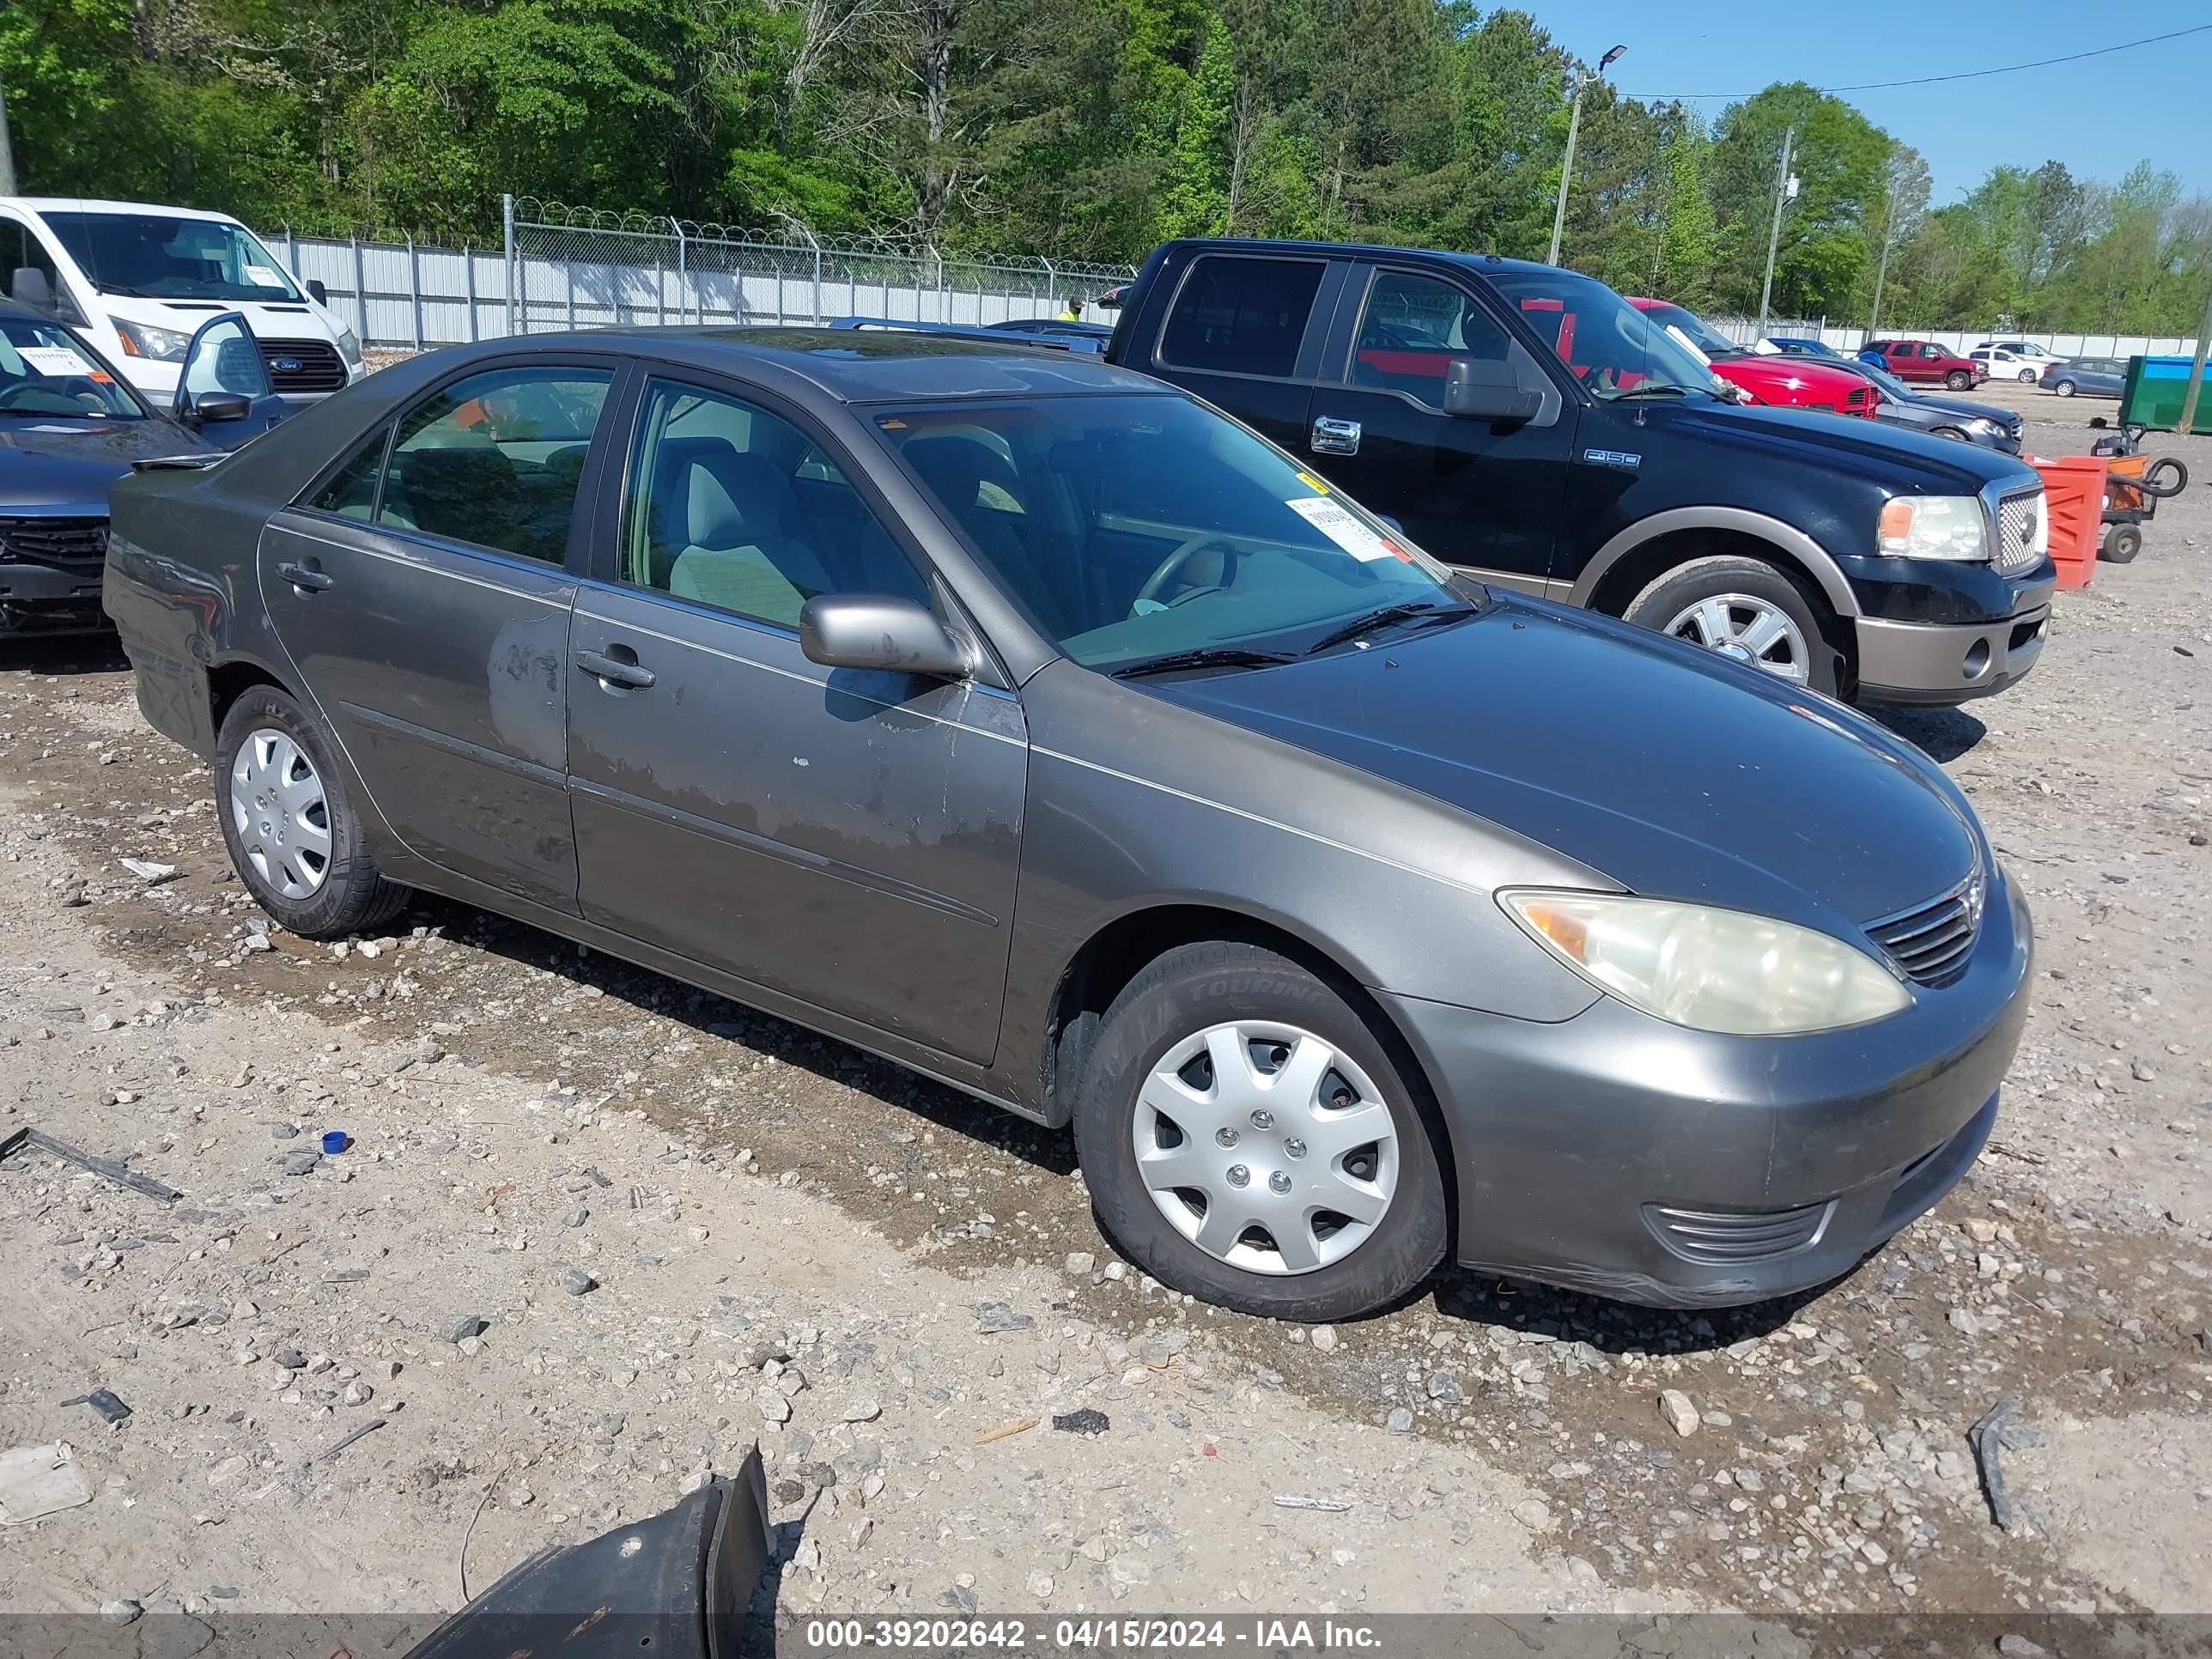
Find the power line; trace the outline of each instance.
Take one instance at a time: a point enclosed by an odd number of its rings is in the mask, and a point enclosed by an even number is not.
[[[1825,94],[1909,88],[1979,78],[2067,64],[2212,31],[2212,22],[2139,40],[2039,60],[1970,71],[1881,82],[1864,83],[1815,88]],[[1757,95],[1755,92],[1723,94],[1623,94],[1649,102],[1679,102],[1741,100]]]

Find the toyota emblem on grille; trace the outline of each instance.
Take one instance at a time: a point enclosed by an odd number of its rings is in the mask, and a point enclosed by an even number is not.
[[[273,359],[270,365],[273,371],[283,373],[297,373],[303,368],[303,364],[299,358],[288,356]]]

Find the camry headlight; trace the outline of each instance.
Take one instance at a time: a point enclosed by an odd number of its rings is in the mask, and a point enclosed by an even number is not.
[[[348,364],[357,368],[363,362],[361,344],[356,334],[349,327],[342,327],[337,337],[337,343],[340,353]]]
[[[190,343],[190,334],[146,324],[118,319],[114,325],[126,355],[167,362],[181,361]]]
[[[1745,1036],[1798,1034],[1848,1027],[1886,1018],[1910,1006],[1912,995],[1898,978],[1871,955],[1826,935],[1773,918],[1695,904],[1570,890],[1522,889],[1499,891],[1499,903],[1534,939],[1597,988],[1656,1018],[1698,1030]]]
[[[1898,496],[1888,501],[1881,509],[1878,525],[1879,550],[1883,555],[1953,561],[1985,561],[1989,556],[1986,519],[1979,499],[1972,496]]]

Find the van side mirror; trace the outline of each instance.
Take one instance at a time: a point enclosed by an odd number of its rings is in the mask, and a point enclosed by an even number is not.
[[[319,305],[327,307],[329,301],[326,286],[320,279],[308,279],[304,285],[307,295]]]
[[[804,603],[798,628],[802,652],[811,661],[830,667],[921,675],[951,680],[966,679],[974,672],[970,658],[931,611],[915,601],[891,595],[864,594],[819,594]]]
[[[51,313],[54,307],[54,296],[52,286],[44,271],[34,266],[15,267],[10,275],[9,294],[17,302],[34,309]]]
[[[1443,407],[1449,416],[1501,422],[1525,422],[1539,414],[1542,403],[1540,392],[1522,386],[1510,363],[1458,356],[1447,363]]]

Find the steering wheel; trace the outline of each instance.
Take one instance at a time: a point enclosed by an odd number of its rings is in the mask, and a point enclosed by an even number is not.
[[[1132,615],[1136,614],[1136,606],[1148,603],[1160,605],[1159,594],[1170,586],[1184,565],[1211,547],[1219,546],[1224,555],[1220,581],[1191,587],[1169,604],[1180,604],[1203,592],[1218,591],[1232,578],[1241,556],[1231,538],[1217,532],[1202,532],[1182,542],[1159,563],[1141,586],[1132,605]]]

